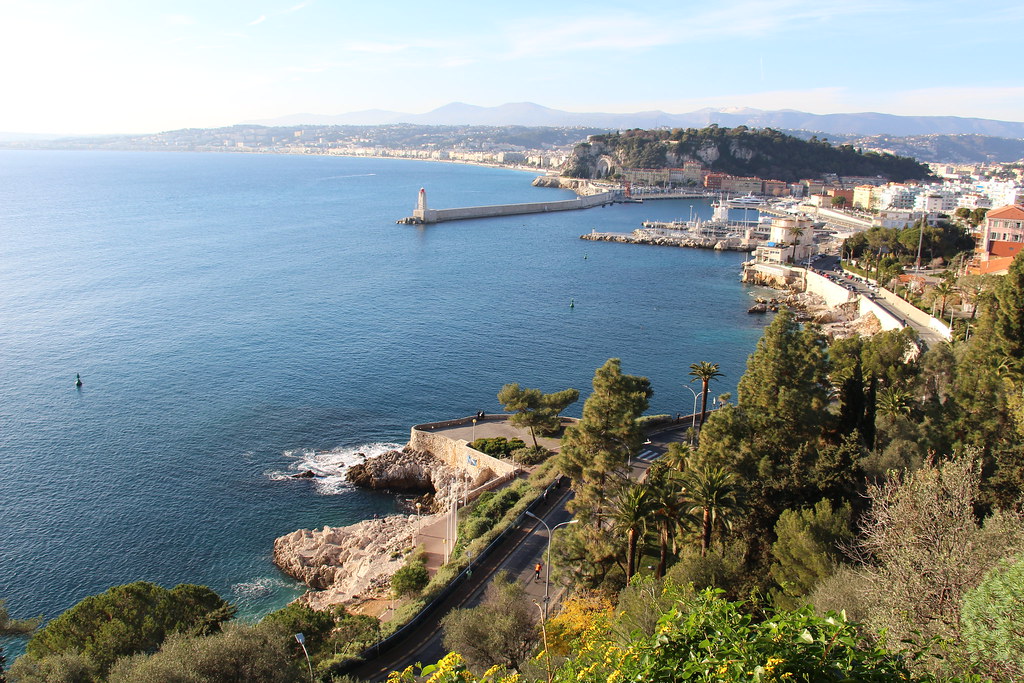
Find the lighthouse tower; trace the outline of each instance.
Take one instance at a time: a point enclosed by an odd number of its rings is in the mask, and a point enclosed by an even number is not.
[[[421,188],[419,191],[416,207],[413,213],[412,222],[417,223],[433,223],[437,222],[437,211],[428,209],[425,189]]]

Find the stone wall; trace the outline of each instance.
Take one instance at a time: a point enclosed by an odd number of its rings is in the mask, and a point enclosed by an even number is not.
[[[414,426],[411,430],[409,446],[416,450],[426,451],[449,465],[460,469],[470,475],[474,486],[479,486],[493,478],[509,475],[516,471],[516,466],[509,461],[496,458],[471,448],[468,441],[461,439],[452,439],[441,433],[431,431],[432,428],[469,424],[473,418],[462,419]]]

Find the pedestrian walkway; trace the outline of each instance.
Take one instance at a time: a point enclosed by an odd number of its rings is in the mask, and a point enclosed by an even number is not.
[[[428,572],[432,577],[442,565],[447,554],[449,540],[447,536],[450,520],[450,513],[445,513],[422,517],[420,528],[416,534],[414,547],[423,547]]]
[[[636,456],[635,460],[647,462],[653,462],[662,455],[656,450],[647,449],[649,450],[645,450]]]

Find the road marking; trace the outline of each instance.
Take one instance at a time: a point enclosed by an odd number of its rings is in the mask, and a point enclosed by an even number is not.
[[[655,451],[651,450],[646,450],[637,456],[637,459],[645,461],[650,462],[658,458],[659,454]]]

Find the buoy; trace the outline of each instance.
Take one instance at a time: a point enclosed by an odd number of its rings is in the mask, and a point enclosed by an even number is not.
[[[574,308],[574,298],[570,300],[570,308]]]
[[[589,259],[588,258],[588,256],[585,252],[584,259],[585,260]]]
[[[76,388],[81,388],[83,384],[79,373],[76,373],[76,379],[75,384]]]

